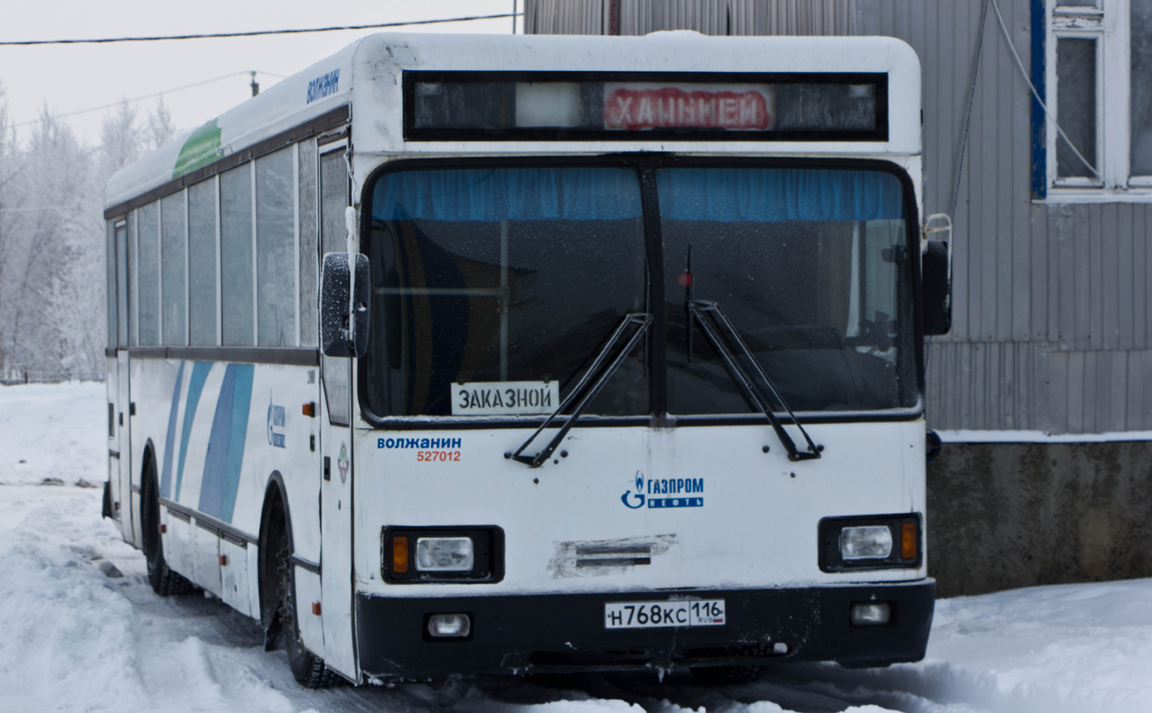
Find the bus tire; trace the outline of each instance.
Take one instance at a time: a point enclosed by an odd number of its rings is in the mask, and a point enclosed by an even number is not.
[[[759,666],[718,666],[714,667],[697,667],[691,669],[694,680],[699,684],[711,686],[730,685],[750,683],[760,680],[766,674],[766,668]]]
[[[298,684],[311,689],[328,688],[337,683],[338,678],[325,664],[322,658],[307,650],[300,638],[297,622],[297,611],[290,548],[284,527],[275,527],[269,542],[276,569],[276,592],[278,627],[282,635],[290,669]]]
[[[146,559],[149,584],[158,595],[164,597],[192,592],[197,588],[187,579],[174,571],[167,565],[163,552],[163,544],[159,529],[160,521],[159,499],[153,461],[150,457],[145,470],[144,484],[141,502],[141,524],[143,535],[143,548]]]

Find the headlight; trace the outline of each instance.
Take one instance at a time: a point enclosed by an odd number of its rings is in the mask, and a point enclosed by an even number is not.
[[[920,568],[924,562],[922,543],[923,538],[922,517],[918,512],[888,515],[872,515],[824,518],[818,523],[818,561],[822,572],[841,572],[856,570],[902,568],[913,569]]]
[[[381,529],[381,576],[384,581],[392,584],[467,583],[496,583],[503,579],[504,532],[500,527],[490,526],[430,527],[389,526]]]
[[[886,526],[870,526],[866,527],[842,527],[839,540],[842,560],[881,559],[887,559],[892,551],[893,540],[891,530]]]
[[[471,572],[474,566],[474,547],[472,539],[468,537],[421,537],[416,540],[416,569],[422,572]]]

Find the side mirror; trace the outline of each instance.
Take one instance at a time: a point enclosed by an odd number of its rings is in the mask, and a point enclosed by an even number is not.
[[[949,332],[951,325],[951,290],[948,260],[948,244],[943,241],[928,241],[922,257],[921,277],[922,284],[923,324],[925,335],[943,335]]]
[[[371,290],[368,258],[361,254],[355,254],[355,301],[350,299],[351,272],[349,268],[348,253],[325,253],[323,261],[320,313],[322,350],[324,355],[332,357],[363,357],[367,350],[369,329],[369,309]]]
[[[929,217],[925,224],[923,234],[927,236],[936,233],[944,233],[945,240],[925,240],[922,247],[921,262],[921,293],[923,309],[923,327],[925,336],[943,335],[949,332],[951,324],[951,220],[946,214],[937,214]],[[946,223],[939,227],[932,227],[934,222]]]
[[[926,430],[926,462],[931,463],[939,457],[943,449],[943,442],[939,435],[933,430]]]

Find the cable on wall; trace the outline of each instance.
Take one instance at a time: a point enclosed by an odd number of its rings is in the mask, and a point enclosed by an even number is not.
[[[1096,178],[1103,180],[1098,171],[1088,162],[1061,128],[1055,117],[1049,110],[1046,104],[1039,94],[1027,72],[1015,48],[1001,14],[997,0],[990,0],[997,17],[1003,35],[1010,51],[1024,79],[1028,85],[1034,97],[1043,109],[1045,113],[1052,121],[1053,125],[1077,158],[1089,169]]]

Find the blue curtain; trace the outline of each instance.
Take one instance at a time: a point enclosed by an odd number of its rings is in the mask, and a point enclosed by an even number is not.
[[[640,217],[641,213],[638,179],[634,170],[622,168],[532,168],[405,171],[384,175],[374,187],[373,218],[379,220],[407,219],[458,222],[483,222],[549,220],[615,220]],[[661,215],[666,220],[737,222],[840,221],[900,219],[904,217],[903,189],[899,180],[892,174],[876,171],[846,170],[746,168],[677,168],[660,170],[657,175]]]
[[[876,171],[805,169],[711,168],[679,168],[659,171],[657,175],[661,216],[664,220],[735,222],[828,221],[851,221],[897,219],[904,218],[903,190],[900,181],[892,174]]]
[[[373,200],[373,218],[380,220],[408,219],[459,222],[480,222],[556,220],[614,220],[641,217],[641,204],[637,174],[634,170],[621,168],[532,168],[528,169],[506,169],[403,171],[385,175],[376,183]]]

